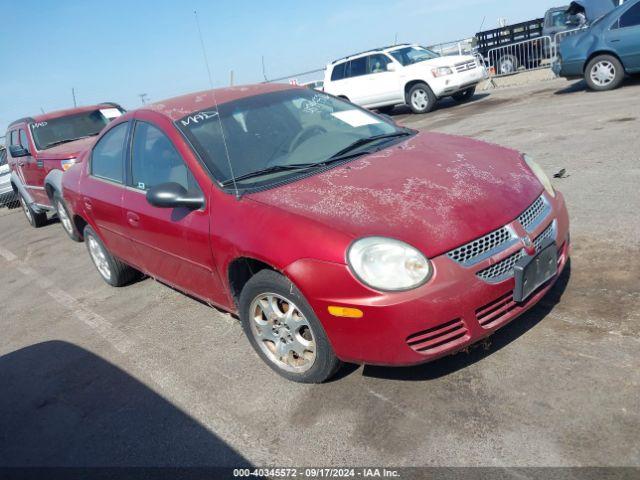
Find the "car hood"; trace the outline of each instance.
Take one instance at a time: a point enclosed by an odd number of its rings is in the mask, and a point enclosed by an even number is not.
[[[64,143],[48,149],[39,152],[39,156],[41,159],[54,160],[62,160],[72,158],[76,158],[84,151],[90,148],[94,143],[98,137],[94,136],[80,139],[70,142]]]
[[[421,133],[402,143],[325,172],[280,187],[249,195],[250,199],[305,217],[355,238],[374,235],[396,238],[417,247],[429,257],[434,257],[475,239],[514,220],[542,193],[542,186],[517,152],[471,139],[435,133]]]

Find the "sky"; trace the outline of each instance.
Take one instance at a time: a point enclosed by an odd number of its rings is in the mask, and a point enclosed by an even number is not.
[[[416,0],[324,0],[320,2],[280,0],[0,0],[0,55],[4,67],[0,72],[0,137],[9,123],[18,118],[73,106],[72,87],[80,106],[112,100],[131,110],[141,104],[139,94],[146,93],[150,102],[210,88],[194,14],[197,10],[215,87],[227,86],[233,69],[236,85],[263,81],[262,56],[268,78],[276,78],[323,67],[328,62],[339,57],[376,47],[393,44],[395,40],[429,45],[473,36],[484,22],[484,29],[496,27],[501,16],[512,23],[543,16],[546,9],[564,3],[551,0],[454,0],[438,1]]]

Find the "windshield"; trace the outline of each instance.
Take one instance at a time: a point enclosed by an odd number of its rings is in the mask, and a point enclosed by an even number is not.
[[[558,11],[554,11],[547,14],[545,23],[547,27],[554,28],[563,28],[570,24],[577,24],[574,18],[567,13],[566,10],[562,10]]]
[[[320,165],[329,161],[338,154],[355,153],[388,144],[395,135],[406,135],[407,131],[363,109],[325,94],[307,89],[291,89],[264,94],[226,103],[185,117],[176,122],[177,127],[186,135],[216,179],[223,184],[229,183],[231,176],[227,153],[236,179],[269,169],[269,173],[238,181],[238,187],[245,188],[261,186],[281,180],[283,176],[295,174],[294,168]]]
[[[80,138],[97,135],[112,119],[120,115],[121,111],[116,108],[104,108],[57,118],[31,124],[31,129],[36,146],[38,150],[43,150],[59,144],[69,142]]]
[[[412,46],[410,47],[403,48],[389,52],[394,58],[404,66],[429,60],[440,57],[440,55],[425,48]]]

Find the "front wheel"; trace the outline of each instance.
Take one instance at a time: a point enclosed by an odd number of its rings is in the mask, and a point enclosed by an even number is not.
[[[20,193],[19,197],[19,201],[23,211],[30,225],[35,228],[39,228],[45,225],[47,221],[47,216],[45,212],[40,213],[35,211],[29,204],[24,197]]]
[[[475,93],[476,89],[476,87],[472,87],[452,95],[452,97],[455,101],[459,103],[463,103],[471,100],[473,97]]]
[[[612,90],[620,86],[624,78],[625,73],[623,65],[617,58],[610,55],[599,55],[590,61],[585,70],[585,81],[590,89],[596,91],[605,91]]]
[[[250,279],[242,290],[239,301],[240,317],[244,331],[254,349],[267,365],[286,379],[301,383],[321,383],[332,377],[341,365],[330,344],[323,327],[301,292],[286,278],[278,273],[270,270],[262,270]]]
[[[408,94],[408,104],[414,114],[422,114],[427,113],[433,110],[437,102],[437,98],[428,85],[424,83],[418,83],[411,88]]]

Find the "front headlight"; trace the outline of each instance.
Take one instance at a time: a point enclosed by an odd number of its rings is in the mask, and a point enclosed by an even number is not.
[[[444,76],[451,75],[453,74],[453,70],[451,68],[447,67],[438,67],[440,68],[436,68],[432,69],[432,73],[435,78]]]
[[[523,155],[523,159],[538,179],[543,186],[547,193],[553,197],[555,197],[555,191],[551,182],[549,178],[540,165],[536,162],[529,156],[525,154]]]
[[[76,163],[76,159],[74,158],[70,159],[64,160],[61,161],[61,166],[63,171],[67,171],[72,166]]]
[[[350,267],[358,279],[366,285],[377,290],[388,291],[401,291],[414,289],[426,282],[431,276],[432,268],[428,259],[416,249],[405,243],[397,240],[381,237],[368,237],[356,241],[350,247],[347,253],[347,260]]]

